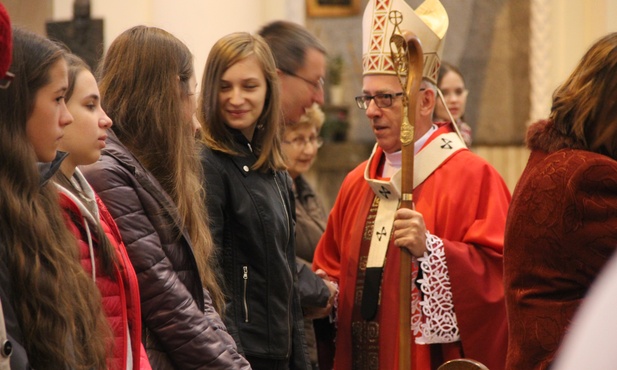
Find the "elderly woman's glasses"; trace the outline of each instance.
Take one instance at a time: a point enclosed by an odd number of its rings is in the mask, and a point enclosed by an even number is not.
[[[283,143],[290,145],[296,150],[300,150],[304,149],[307,144],[310,143],[316,148],[320,148],[323,144],[323,138],[319,137],[312,137],[308,138],[302,137],[297,137],[292,140],[287,141],[283,141]]]

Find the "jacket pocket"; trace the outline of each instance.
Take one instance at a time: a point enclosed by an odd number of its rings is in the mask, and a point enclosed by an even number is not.
[[[248,266],[245,265],[241,268],[243,268],[243,277],[242,275],[243,283],[243,294],[242,298],[243,300],[244,322],[247,323],[249,322],[248,300],[247,293],[248,295]]]

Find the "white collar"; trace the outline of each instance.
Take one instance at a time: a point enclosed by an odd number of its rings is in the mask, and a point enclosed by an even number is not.
[[[386,158],[381,177],[390,178],[401,168],[402,164],[402,151],[398,151],[393,153],[388,153],[384,152]],[[415,156],[424,145],[433,132],[438,129],[437,125],[433,124],[429,130],[419,139],[414,143],[414,154]]]

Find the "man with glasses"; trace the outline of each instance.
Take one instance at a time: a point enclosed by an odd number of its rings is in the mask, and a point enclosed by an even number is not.
[[[307,118],[305,114],[312,111],[314,105],[324,105],[324,79],[326,68],[326,50],[322,43],[304,27],[295,23],[286,21],[274,21],[260,28],[258,33],[269,45],[274,57],[278,72],[281,95],[281,103],[284,122],[287,127],[292,127]],[[308,324],[305,326],[309,355],[313,369],[318,369],[317,338],[312,329],[311,320],[327,317],[331,310],[337,287],[327,279],[323,271],[313,272],[302,260],[297,260],[298,278],[298,288],[305,317]],[[296,244],[310,242],[310,251],[314,250],[317,237],[308,233],[323,232],[323,225],[317,225],[313,219],[300,218],[305,212],[303,208],[303,201],[297,198],[303,195],[298,193],[296,178],[294,178],[294,197],[296,201]],[[317,130],[308,141],[304,138],[289,142],[283,142],[284,149],[291,147],[301,150],[310,144],[315,153],[322,143]],[[312,252],[309,258],[305,253],[304,260],[312,261]],[[300,255],[296,246],[296,256]],[[315,198],[314,205],[319,204]],[[329,344],[321,344],[322,348]],[[312,224],[307,229],[307,224]]]
[[[299,121],[306,111],[315,103],[321,106],[324,102],[324,78],[326,71],[326,50],[322,43],[304,27],[295,23],[286,21],[274,21],[260,28],[258,34],[263,37],[271,48],[279,74],[282,108],[286,124],[293,124]]]
[[[503,236],[510,194],[500,175],[485,161],[467,149],[455,127],[448,123],[439,126],[432,123],[436,94],[435,82],[449,18],[438,0],[428,0],[415,11],[402,0],[369,0],[363,19],[363,93],[355,99],[358,107],[365,110],[376,139],[376,146],[370,158],[348,174],[341,187],[323,236],[316,249],[313,267],[323,269],[339,286],[335,364],[335,369],[398,369],[399,351],[399,305],[411,304],[411,368],[418,370],[434,369],[449,359],[468,357],[483,363],[492,370],[504,369],[507,340],[507,328],[502,277]],[[390,51],[390,36],[403,30],[411,31],[419,37],[424,53],[424,72],[416,100],[408,103],[416,105],[414,141],[414,209],[399,208],[402,158],[401,125],[403,115],[404,91],[393,67]],[[399,299],[400,253],[412,254],[412,288],[407,299]]]

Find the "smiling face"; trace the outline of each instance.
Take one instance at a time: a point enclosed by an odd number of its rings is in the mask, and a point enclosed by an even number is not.
[[[256,124],[264,108],[267,91],[267,83],[261,66],[255,55],[250,55],[231,66],[223,74],[219,91],[218,96],[221,114],[226,124],[230,127],[242,132],[245,137],[250,141],[252,139]]]
[[[87,165],[96,162],[100,156],[102,150],[105,146],[106,132],[112,125],[112,121],[103,110],[100,104],[99,90],[95,78],[89,71],[83,69],[76,75],[74,89],[67,106],[74,119],[73,124],[66,128],[64,136],[60,142],[59,149],[70,153],[63,164],[63,167],[71,167],[71,173],[77,165]]]
[[[43,162],[51,162],[55,157],[60,140],[63,136],[65,127],[74,120],[68,110],[64,100],[65,94],[68,87],[68,79],[67,62],[62,58],[53,64],[48,73],[49,77],[49,82],[37,91],[35,97],[33,110],[26,122],[26,134],[29,141],[33,147],[38,161]]]
[[[320,79],[324,77],[326,72],[326,58],[324,54],[315,48],[308,48],[306,52],[304,65],[295,72],[295,75],[287,74],[283,72],[279,73],[282,94],[281,95],[281,100],[284,117],[286,124],[298,122],[307,109],[315,103],[319,105],[324,105],[324,93],[323,86],[319,83]]]

